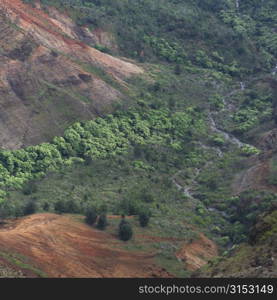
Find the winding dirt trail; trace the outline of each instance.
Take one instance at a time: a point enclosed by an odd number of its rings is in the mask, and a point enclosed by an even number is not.
[[[121,242],[106,232],[99,231],[73,219],[72,217],[53,214],[35,214],[21,219],[10,221],[5,225],[0,228],[0,252],[19,253],[29,259],[36,267],[44,272],[50,277],[87,277],[91,278],[116,277],[172,277],[168,272],[152,263],[154,255],[142,253],[124,251],[118,247]]]

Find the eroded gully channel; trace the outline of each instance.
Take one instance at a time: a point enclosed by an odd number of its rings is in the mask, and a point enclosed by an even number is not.
[[[219,128],[218,127],[215,120],[215,116],[217,115],[217,112],[212,112],[210,109],[207,117],[209,126],[211,131],[220,135],[224,138],[224,140],[240,148],[244,147],[249,145],[241,141],[237,138],[229,133]],[[172,181],[177,188],[177,189],[183,192],[186,197],[193,199],[194,189],[197,184],[196,179],[200,172],[205,169],[208,165],[212,163],[212,161],[208,161],[201,169],[195,167],[193,177],[190,181],[192,182],[188,185],[183,186],[176,180],[177,176],[181,174],[184,170],[180,170],[172,176]],[[223,97],[223,101],[224,106],[223,110],[232,110],[231,104],[227,104],[226,99],[227,99],[236,93],[245,89],[245,83],[239,82],[240,87],[235,89]],[[208,146],[202,143],[203,142],[198,142],[198,144],[202,149],[211,150],[216,153],[217,157],[222,158],[223,154],[222,150],[218,147],[212,146]],[[225,216],[225,213],[217,211],[220,213]],[[211,211],[216,209],[210,208]]]
[[[228,142],[240,148],[247,146],[251,146],[243,142],[231,134],[219,128],[218,127],[215,120],[215,116],[219,113],[213,112],[210,109],[207,117],[209,126],[211,131],[220,135]],[[194,194],[193,190],[197,184],[196,179],[200,172],[205,169],[208,165],[212,163],[212,161],[208,161],[201,169],[195,167],[193,177],[190,184],[183,186],[178,183],[176,177],[184,171],[180,170],[172,176],[172,181],[177,188],[177,189],[183,192],[186,197],[194,199],[193,194]],[[239,88],[234,89],[223,97],[222,101],[224,106],[222,110],[232,111],[233,108],[231,103],[227,103],[226,99],[230,98],[233,95],[240,91],[244,90],[246,86],[244,82],[239,82]],[[213,146],[208,146],[199,141],[198,144],[203,149],[210,150],[214,151],[219,158],[223,157],[223,151],[218,147]],[[275,76],[277,73],[277,63],[272,70],[271,75]],[[226,217],[225,213],[213,208],[207,209],[211,211],[216,211],[222,215]],[[239,8],[239,1],[237,1],[238,5]]]

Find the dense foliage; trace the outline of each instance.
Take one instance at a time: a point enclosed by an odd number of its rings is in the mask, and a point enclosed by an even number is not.
[[[275,0],[258,1],[246,0],[242,1],[230,0],[220,0],[216,1],[204,0],[190,0],[186,1],[178,0],[171,1],[163,0],[95,0],[91,1],[81,0],[40,0],[47,10],[47,5],[53,5],[71,15],[79,25],[85,25],[93,29],[100,27],[112,32],[116,36],[121,54],[144,61],[157,61],[157,58],[168,62],[189,65],[194,64],[238,76],[243,74],[273,67],[277,51],[276,25],[277,21],[277,5]],[[24,1],[32,4],[33,0]],[[239,7],[235,6],[239,3]]]
[[[0,155],[0,185],[2,189],[1,194],[3,200],[7,188],[20,188],[25,181],[42,177],[49,171],[58,170],[64,165],[69,165],[75,162],[82,162],[86,160],[105,158],[125,153],[128,149],[129,145],[158,144],[169,144],[172,148],[182,149],[182,141],[192,129],[191,126],[193,122],[194,130],[200,129],[203,124],[200,113],[193,108],[189,108],[185,111],[176,113],[170,116],[170,112],[165,110],[149,110],[146,112],[132,112],[120,113],[116,116],[110,115],[103,119],[99,118],[94,121],[90,121],[82,123],[76,123],[65,131],[64,137],[58,137],[54,138],[52,143],[44,143],[40,145],[28,147],[24,149],[13,151],[1,150]]]
[[[14,151],[0,150],[0,196],[2,200],[0,211],[1,216],[20,216],[38,211],[86,214],[90,224],[95,222],[96,215],[102,215],[98,220],[102,228],[106,227],[106,213],[120,215],[137,215],[139,218],[130,218],[130,225],[125,219],[119,227],[123,240],[130,239],[135,231],[139,230],[152,236],[170,237],[190,241],[196,236],[190,224],[215,240],[221,249],[225,250],[246,240],[251,227],[260,213],[269,209],[277,200],[275,192],[252,190],[244,187],[244,192],[236,192],[244,180],[234,185],[236,177],[248,171],[263,155],[258,139],[266,132],[276,127],[276,92],[269,86],[275,76],[272,71],[276,64],[277,41],[276,37],[277,3],[273,0],[256,1],[210,0],[95,0],[91,1],[71,0],[40,0],[46,10],[49,3],[72,16],[80,26],[87,26],[92,30],[99,28],[112,33],[119,46],[109,50],[104,45],[92,45],[101,51],[136,59],[138,63],[143,63],[148,78],[133,78],[128,81],[133,88],[134,98],[130,97],[131,109],[120,108],[116,113],[92,121],[78,122],[69,127],[62,137],[55,137],[52,142]],[[172,242],[158,242],[154,244],[155,250],[159,249],[163,262],[169,269],[176,266],[183,271],[183,262],[174,261],[177,245]],[[270,160],[270,174],[266,179],[270,185],[276,185],[276,156]],[[241,147],[234,143],[234,138],[243,143]]]

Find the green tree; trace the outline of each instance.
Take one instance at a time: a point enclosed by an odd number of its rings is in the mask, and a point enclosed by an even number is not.
[[[91,207],[86,211],[85,222],[90,225],[94,225],[97,219],[97,212],[95,208],[93,207]]]
[[[108,225],[107,218],[106,214],[101,214],[99,217],[97,225],[97,228],[101,230],[104,230],[107,226]]]
[[[101,204],[99,208],[98,209],[99,213],[102,214],[107,214],[107,212],[108,208],[106,204]]]
[[[124,217],[123,217],[119,225],[119,238],[124,241],[127,241],[131,239],[133,235],[133,231],[131,226],[129,222],[126,221]]]
[[[56,202],[54,206],[55,207],[55,211],[60,214],[65,213],[66,211],[66,205],[65,201],[61,200],[60,200]]]
[[[24,209],[23,214],[26,215],[34,214],[35,213],[37,209],[36,205],[34,201],[29,201],[31,202],[28,202]]]
[[[69,213],[79,213],[81,211],[79,203],[75,200],[73,199],[71,199],[67,201],[66,204],[66,212]]]
[[[31,194],[36,192],[37,191],[37,187],[33,181],[31,181],[25,185],[22,190],[23,194],[26,195],[31,195]]]
[[[150,219],[150,215],[149,212],[143,211],[144,212],[140,212],[139,217],[139,222],[141,227],[146,227],[149,223]]]

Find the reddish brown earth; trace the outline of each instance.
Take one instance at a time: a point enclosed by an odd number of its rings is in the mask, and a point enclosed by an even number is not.
[[[192,241],[191,243],[185,242],[186,240],[181,238],[167,237],[162,237],[146,235],[137,235],[136,237],[142,240],[142,243],[164,242],[168,242],[177,243],[182,245],[180,250],[175,254],[178,259],[184,262],[184,269],[194,271],[200,268],[209,262],[208,261],[217,256],[218,256],[218,249],[216,244],[205,236],[203,233],[199,233],[198,239]],[[194,230],[198,230],[193,226],[187,224],[190,227]]]
[[[91,62],[97,63],[108,70],[112,74],[115,76],[122,77],[128,76],[134,74],[142,73],[142,69],[128,62],[123,61],[119,59],[103,53],[95,49],[76,39],[77,35],[68,30],[67,24],[59,22],[60,18],[65,19],[65,16],[56,12],[56,19],[52,18],[41,10],[25,4],[20,0],[2,0],[0,4],[0,8],[8,18],[18,26],[32,35],[32,37],[45,47],[48,47],[52,49],[56,48],[65,53],[72,54]]]
[[[122,242],[109,234],[92,228],[68,216],[64,216],[53,214],[36,214],[19,219],[10,221],[0,228],[0,252],[19,253],[29,260],[37,268],[44,272],[50,277],[159,277],[172,277],[168,272],[154,264],[153,260],[154,254],[150,254],[135,252],[130,252],[119,249]]]
[[[92,119],[110,113],[114,110],[114,103],[127,100],[130,87],[125,80],[131,76],[140,74],[144,71],[132,62],[100,52],[89,45],[94,45],[100,42],[114,49],[114,42],[111,34],[99,30],[92,32],[87,28],[79,27],[66,15],[62,14],[53,8],[49,8],[49,16],[40,9],[23,3],[19,0],[0,0],[0,7],[0,144],[1,148],[15,149],[51,140],[55,136],[63,134],[65,128],[76,121]]]
[[[185,268],[191,271],[194,271],[200,268],[206,264],[211,259],[217,256],[218,256],[218,250],[216,244],[206,237],[204,234],[200,233],[199,238],[195,240],[191,243],[185,244],[176,254],[177,258],[181,259],[185,264]]]

